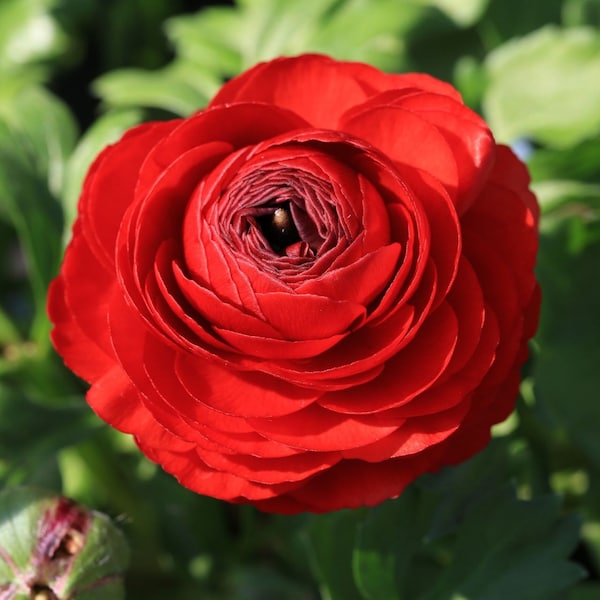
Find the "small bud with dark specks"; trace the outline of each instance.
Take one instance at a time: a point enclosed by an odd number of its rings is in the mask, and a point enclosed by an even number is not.
[[[86,509],[68,499],[33,489],[15,488],[0,492],[0,600],[77,600],[85,597],[93,590],[95,599],[120,600],[124,598],[122,575],[128,560],[128,549],[121,533],[106,516]]]

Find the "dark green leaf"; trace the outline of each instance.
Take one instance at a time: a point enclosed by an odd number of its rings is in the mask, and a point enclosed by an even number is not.
[[[600,182],[600,137],[593,137],[569,148],[557,149],[549,149],[543,148],[535,150],[527,162],[533,181],[542,181],[547,179],[562,180],[582,180]]]
[[[600,438],[597,425],[600,421],[600,404],[597,399],[600,386],[600,347],[598,343],[600,332],[600,280],[597,275],[600,262],[600,241],[584,243],[588,227],[579,214],[557,221],[556,227],[542,237],[538,271],[544,297],[539,335],[539,355],[534,365],[537,399],[552,410],[556,424],[567,431],[573,443],[581,449],[596,466],[600,468]],[[576,208],[574,204],[564,204],[565,209]]]
[[[8,218],[18,233],[21,245],[26,254],[31,286],[36,307],[36,319],[32,336],[41,341],[46,334],[45,315],[45,302],[47,286],[56,272],[62,252],[62,216],[59,206],[48,190],[46,184],[32,168],[9,146],[7,137],[0,141],[0,214]],[[0,121],[0,139],[3,134]]]
[[[226,585],[230,597],[239,600],[307,600],[307,590],[292,580],[273,569],[264,566],[252,568],[232,569]]]
[[[23,467],[28,468],[46,456],[53,455],[62,448],[90,436],[97,428],[98,424],[82,398],[73,398],[70,406],[62,408],[49,408],[33,402],[17,390],[2,384],[0,388],[0,460],[9,461],[13,468],[19,470]]]
[[[564,0],[562,10],[563,23],[568,26],[592,25],[596,27],[600,26],[600,0]]]
[[[72,116],[63,103],[41,88],[31,87],[10,95],[3,95],[0,99],[0,217],[7,219],[17,233],[24,254],[35,306],[35,314],[30,337],[46,347],[48,326],[45,306],[47,286],[56,273],[62,253],[62,212],[56,199],[64,183],[65,163],[75,143],[76,129]]]
[[[314,570],[325,597],[329,600],[364,600],[355,585],[352,570],[352,560],[355,541],[357,521],[359,517],[359,511],[339,511],[332,513],[314,516],[307,530],[308,540],[308,548],[310,552]]]
[[[398,500],[389,501],[370,509],[358,527],[353,559],[353,566],[356,583],[362,594],[368,600],[399,600],[404,597],[401,593],[401,583],[407,579],[410,566],[410,560],[417,551],[424,536],[423,525],[418,518],[421,497],[416,488],[412,487],[405,490]]]
[[[453,560],[421,600],[446,600],[450,598],[475,598],[479,600],[545,600],[583,577],[583,570],[566,560],[576,543],[578,535],[578,521],[570,518],[560,518],[560,506],[556,497],[538,498],[528,502],[516,500],[512,492],[507,489],[496,494],[491,494],[468,513],[459,530]]]
[[[600,596],[600,583],[592,583],[582,584],[576,587],[570,591],[567,597],[567,600],[597,600]]]
[[[490,0],[488,8],[481,23],[480,32],[489,48],[510,38],[517,38],[550,23],[557,24],[561,22],[561,9],[564,0],[529,0],[525,3],[520,0]]]

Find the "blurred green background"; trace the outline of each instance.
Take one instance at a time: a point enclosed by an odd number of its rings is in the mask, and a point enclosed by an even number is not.
[[[600,598],[600,24],[600,0],[240,0],[206,8],[203,3],[177,0],[0,0],[0,486],[5,487],[28,484],[59,492],[111,516],[125,533],[131,546],[127,599],[291,600],[441,600],[546,599],[591,600]],[[133,125],[144,120],[185,116],[204,106],[223,81],[260,60],[311,51],[367,62],[391,72],[424,71],[453,83],[471,107],[483,114],[500,142],[511,144],[527,162],[543,212],[538,272],[543,291],[542,319],[515,413],[497,428],[492,446],[467,464],[418,481],[400,499],[373,509],[319,516],[277,517],[193,495],[142,457],[131,441],[98,421],[83,400],[86,387],[64,368],[49,344],[45,300],[47,285],[56,273],[75,213],[81,182],[94,155]]]

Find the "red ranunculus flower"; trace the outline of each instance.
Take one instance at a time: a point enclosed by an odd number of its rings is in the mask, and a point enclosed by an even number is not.
[[[199,493],[276,512],[323,511],[374,504],[397,495],[420,474],[467,459],[489,441],[491,425],[505,418],[513,408],[529,340],[536,326],[540,298],[533,271],[536,252],[538,210],[526,169],[507,147],[497,145],[483,120],[464,105],[452,86],[422,74],[385,74],[367,65],[308,55],[262,63],[225,84],[207,108],[188,118],[140,125],[98,156],[85,181],[72,240],[49,298],[53,342],[69,367],[92,384],[86,399],[99,416],[116,428],[133,435],[141,450],[187,487]]]

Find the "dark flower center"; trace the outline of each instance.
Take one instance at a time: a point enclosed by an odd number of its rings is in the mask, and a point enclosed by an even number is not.
[[[289,201],[272,207],[272,211],[257,217],[257,222],[265,238],[275,253],[281,254],[284,253],[287,247],[302,240],[295,225]]]

